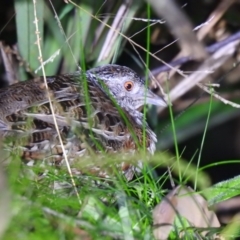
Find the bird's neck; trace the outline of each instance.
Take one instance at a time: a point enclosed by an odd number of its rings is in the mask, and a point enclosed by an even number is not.
[[[152,154],[154,153],[156,149],[156,145],[157,139],[156,135],[150,128],[145,118],[143,113],[135,109],[131,109],[126,104],[125,106],[121,106],[131,117],[131,121],[133,125],[134,126],[141,129],[141,130],[146,132],[146,138],[148,143],[147,146],[147,150]]]

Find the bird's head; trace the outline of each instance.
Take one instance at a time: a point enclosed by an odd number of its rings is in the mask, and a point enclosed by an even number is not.
[[[155,94],[146,86],[145,81],[134,72],[134,71],[127,67],[113,64],[102,66],[95,68],[91,69],[87,72],[90,76],[102,89],[106,94],[112,96],[121,107],[136,110],[145,104],[148,104],[160,106],[166,106],[166,103],[163,98],[160,97]]]

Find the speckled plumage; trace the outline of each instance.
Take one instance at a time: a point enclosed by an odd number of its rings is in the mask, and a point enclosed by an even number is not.
[[[57,122],[70,163],[76,159],[81,162],[81,157],[93,151],[98,154],[102,152],[113,153],[119,152],[130,153],[140,149],[143,145],[143,114],[137,110],[143,105],[145,101],[150,104],[161,105],[165,105],[165,101],[152,93],[149,89],[145,90],[145,82],[133,71],[126,67],[115,65],[108,65],[91,69],[85,73],[77,72],[71,74],[65,74],[46,78],[52,101]],[[50,165],[54,165],[59,166],[64,165],[63,154],[55,128],[43,77],[39,77],[34,79],[15,84],[0,90],[0,136],[13,138],[15,143],[21,141],[21,158],[30,165],[34,162],[46,159]],[[155,151],[156,136],[145,122],[146,137],[146,141],[145,145],[151,154]],[[132,178],[134,167],[124,163],[119,167],[128,180]],[[90,165],[89,170],[103,176],[102,171],[99,167]]]

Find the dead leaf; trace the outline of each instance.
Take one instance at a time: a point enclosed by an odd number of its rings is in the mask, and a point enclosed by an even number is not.
[[[182,186],[178,186],[167,194],[165,198],[154,208],[153,213],[154,235],[156,239],[167,239],[170,233],[174,227],[174,222],[177,217],[181,216],[185,218],[189,222],[190,226],[198,228],[205,228],[220,227],[220,224],[214,212],[208,209],[206,200],[199,194],[195,193],[190,187]],[[201,235],[204,236],[210,231],[206,230],[207,231],[201,232]]]

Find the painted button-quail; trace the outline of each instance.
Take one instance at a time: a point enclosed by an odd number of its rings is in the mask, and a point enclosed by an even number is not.
[[[144,80],[137,75],[134,71],[127,67],[116,65],[106,65],[88,70],[84,73],[79,71],[74,73],[48,77],[46,77],[56,120],[70,164],[75,161],[81,161],[81,158],[88,155],[93,152],[98,154],[111,153],[127,153],[131,154],[137,151],[144,146],[152,154],[155,150],[156,136],[144,120],[143,115],[138,109],[146,103],[156,105],[166,105],[165,101],[153,93],[150,89],[146,88]],[[0,90],[0,137],[10,139],[11,146],[20,148],[20,154],[23,161],[30,165],[40,161],[43,161],[50,165],[60,166],[64,164],[63,151],[60,144],[49,103],[49,99],[43,77],[37,77],[37,78],[14,84],[6,88]],[[106,171],[91,163],[91,158],[89,158],[89,169],[78,169],[79,173],[89,172],[97,175],[103,177],[107,175]],[[118,165],[118,169],[125,175],[128,180],[132,178],[135,168],[129,164],[122,163]]]

